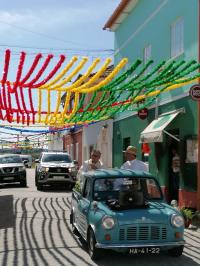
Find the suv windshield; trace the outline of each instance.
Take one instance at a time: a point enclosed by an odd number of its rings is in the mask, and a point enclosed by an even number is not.
[[[72,161],[69,155],[67,154],[44,154],[42,158],[42,162],[58,162],[71,163]]]
[[[22,161],[20,157],[18,156],[6,156],[4,157],[0,157],[0,164],[17,163],[22,163]]]
[[[146,178],[124,177],[122,178],[106,178],[96,179],[94,185],[94,200],[98,200],[119,199],[122,196],[126,197],[132,195],[136,194],[138,192],[142,193],[144,197],[146,200],[157,199],[162,199],[162,195],[161,190],[159,186],[155,180],[151,178]]]

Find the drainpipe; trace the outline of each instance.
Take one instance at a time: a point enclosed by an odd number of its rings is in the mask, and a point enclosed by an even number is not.
[[[197,210],[200,210],[200,101],[197,102],[198,108],[198,113],[197,111],[198,121],[198,155],[197,172]],[[199,9],[198,20],[198,58],[200,63],[200,0],[199,1],[199,6],[198,11]],[[199,78],[199,82],[200,84],[200,80]],[[200,68],[199,71],[200,73]]]

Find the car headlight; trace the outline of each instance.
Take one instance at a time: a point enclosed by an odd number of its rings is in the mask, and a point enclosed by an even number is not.
[[[42,167],[38,170],[41,172],[48,172],[49,170],[49,168],[47,167]]]
[[[20,167],[19,166],[19,171],[23,171],[26,170],[26,167],[24,166]]]
[[[184,220],[182,216],[177,214],[173,214],[171,217],[171,224],[176,227],[182,227],[184,224]]]
[[[109,216],[104,216],[102,219],[102,226],[105,227],[103,228],[108,230],[111,229],[115,226],[115,222],[113,218]]]
[[[77,170],[76,169],[75,167],[70,167],[69,170],[69,172],[73,172]]]

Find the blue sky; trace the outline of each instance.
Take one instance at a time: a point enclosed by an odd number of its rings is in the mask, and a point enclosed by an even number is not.
[[[1,45],[11,46],[32,47],[42,48],[43,47],[64,49],[65,48],[98,49],[113,48],[113,33],[101,30],[104,24],[118,4],[119,4],[120,0],[66,0],[38,0],[30,1],[20,0],[16,1],[10,0],[0,0],[0,25]],[[1,46],[1,50],[5,47]]]
[[[44,55],[51,53],[55,55],[58,60],[58,54],[64,54],[70,58],[78,53],[86,56],[91,55],[87,52],[67,51],[67,49],[78,49],[82,50],[95,49],[113,49],[113,33],[102,29],[107,20],[120,2],[120,0],[56,0],[36,0],[32,1],[28,0],[0,0],[0,34],[1,38],[0,45],[0,56],[1,60],[0,69],[1,74],[3,70],[4,52],[8,47],[12,52],[11,61],[9,72],[9,78],[11,81],[15,79],[20,51],[24,51],[28,54],[25,68],[30,65],[36,53],[43,53]],[[107,56],[97,52],[92,56],[96,57],[99,56],[104,58]],[[0,137],[3,136],[0,132]]]

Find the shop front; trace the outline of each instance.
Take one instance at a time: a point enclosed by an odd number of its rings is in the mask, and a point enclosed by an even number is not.
[[[159,109],[159,114],[156,119],[154,114],[158,111],[153,108],[149,110],[147,119],[141,120],[136,114],[114,122],[114,131],[113,146],[114,150],[113,155],[113,166],[120,166],[123,161],[123,155],[121,151],[128,145],[133,145],[137,147],[139,152],[137,158],[146,162],[148,158],[144,156],[143,151],[144,143],[148,144],[149,148],[148,161],[149,171],[156,176],[160,183],[166,199],[169,203],[174,199],[178,200],[179,206],[183,206],[196,208],[197,180],[197,114],[196,110],[197,106],[195,102],[188,96],[158,107]]]

